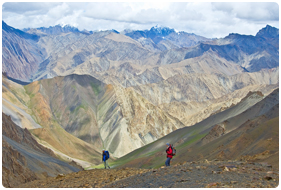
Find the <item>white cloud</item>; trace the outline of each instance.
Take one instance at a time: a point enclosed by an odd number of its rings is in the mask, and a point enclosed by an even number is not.
[[[51,9],[56,6],[62,4],[60,3],[54,3],[56,2],[48,3],[40,2],[35,3],[27,2],[16,2],[10,3],[12,2],[7,2],[2,5],[2,10],[3,12],[7,12],[19,14],[27,14],[29,15],[33,13],[38,15],[42,14],[42,15],[47,13],[49,9]]]
[[[238,18],[248,20],[265,21],[269,20],[273,20],[278,21],[279,19],[279,5],[276,3],[259,2],[253,3],[248,3],[250,2],[246,3],[212,3],[214,7],[214,10],[224,11],[227,14],[233,14]]]
[[[67,3],[63,3],[59,5],[58,5],[55,7],[49,10],[47,14],[45,14],[52,18],[55,19],[66,17],[73,13],[73,10],[70,9]]]
[[[85,29],[90,30],[98,30],[115,29],[119,31],[126,29],[140,29],[138,30],[148,29],[157,24],[173,28],[180,31],[184,31],[208,37],[223,37],[233,32],[237,33],[254,35],[267,24],[277,27],[279,27],[279,7],[277,3],[232,3],[190,2],[165,2],[161,3],[152,1],[139,3],[132,2],[118,3],[89,2],[83,3],[57,3],[53,2],[49,3],[22,3],[8,2],[3,4],[2,9],[2,19],[14,28],[32,28],[53,26],[57,24],[69,24],[77,27],[81,30]]]

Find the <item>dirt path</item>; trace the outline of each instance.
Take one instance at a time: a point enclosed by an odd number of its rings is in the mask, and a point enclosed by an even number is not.
[[[272,167],[266,164],[238,162],[228,162],[214,161],[210,162],[192,162],[166,168],[167,167],[156,169],[140,169],[134,168],[112,169],[105,170],[103,169],[96,169],[69,174],[65,176],[58,176],[54,178],[49,178],[45,180],[40,180],[27,183],[18,187],[30,187],[34,188],[43,187],[96,187],[118,188],[122,187],[131,188],[157,188],[161,187],[165,188],[190,187],[233,187],[237,188],[254,187],[277,187],[279,183],[279,171],[272,169]]]

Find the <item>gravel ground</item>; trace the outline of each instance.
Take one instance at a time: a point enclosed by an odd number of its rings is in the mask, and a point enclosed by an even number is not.
[[[279,184],[279,172],[272,171],[272,167],[266,164],[235,162],[207,162],[203,163],[193,162],[166,168],[155,169],[146,173],[139,174],[117,181],[103,187],[110,187],[143,188],[185,188],[192,187],[196,188],[211,187],[232,187],[236,188],[257,187],[277,187]]]
[[[275,168],[265,163],[252,163],[232,161],[227,162],[217,161],[207,161],[207,160],[203,162],[188,162],[173,166],[156,169],[123,168],[113,169],[96,169],[77,172],[65,175],[59,175],[56,177],[50,177],[44,180],[38,180],[23,184],[17,187],[34,188],[57,188],[68,187],[66,188],[81,187],[92,188],[94,187],[119,188],[123,187],[128,188],[186,188],[193,187],[195,188],[230,187],[240,188],[255,187],[271,188],[279,186],[279,168]]]

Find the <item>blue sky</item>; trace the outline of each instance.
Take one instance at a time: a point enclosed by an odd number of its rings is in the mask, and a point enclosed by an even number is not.
[[[262,28],[268,24],[275,27],[279,28],[279,5],[276,3],[250,2],[246,3],[240,2],[229,3],[213,2],[171,2],[149,1],[140,3],[132,2],[126,2],[122,3],[116,2],[109,3],[99,2],[87,2],[83,3],[67,2],[50,2],[46,3],[40,2],[7,2],[2,5],[2,19],[10,26],[21,29],[26,28],[48,27],[60,24],[64,25],[66,24],[77,27],[81,30],[102,30],[115,29],[119,31],[126,29],[140,30],[149,29],[153,26],[158,25],[173,28],[179,31],[184,31],[211,38],[218,38],[227,36],[230,33],[237,33],[250,35],[254,35]]]

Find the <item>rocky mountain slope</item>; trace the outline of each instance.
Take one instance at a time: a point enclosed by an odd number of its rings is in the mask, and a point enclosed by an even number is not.
[[[81,170],[80,166],[74,164],[70,165],[69,164],[58,159],[55,155],[51,150],[46,148],[39,144],[32,136],[30,132],[26,129],[22,129],[14,124],[10,117],[2,113],[2,178],[3,186],[8,187],[14,187],[17,185],[34,180],[39,179],[43,179],[49,176],[56,176],[60,173],[66,173],[77,172]]]
[[[125,87],[135,86],[154,83],[158,83],[171,77],[178,75],[197,73],[232,75],[244,72],[244,69],[240,67],[240,66],[219,57],[211,52],[207,52],[202,56],[197,58],[193,58],[186,60],[181,61],[178,63],[155,66],[144,65],[142,66],[136,64],[131,61],[127,62],[115,67],[109,68],[109,70],[98,72],[95,71],[90,62],[83,63],[68,73],[84,74],[88,74],[94,76],[105,83],[110,84],[121,85]],[[167,61],[166,58],[163,58],[164,61]],[[154,62],[158,60],[150,60]]]
[[[45,51],[41,47],[37,45],[40,37],[36,35],[26,33],[22,31],[9,26],[4,22],[2,20],[2,72],[6,72],[10,77],[15,78],[26,80],[31,79],[31,75],[38,71],[39,65],[45,58]]]
[[[258,71],[264,68],[274,68],[279,66],[279,50],[278,52],[279,46],[279,29],[267,25],[266,27],[261,29],[255,36],[250,36],[235,34],[230,34],[226,37],[210,43],[201,46],[199,51],[197,51],[198,53],[210,49],[217,52],[220,56],[233,61],[240,65],[249,71],[252,72]]]

